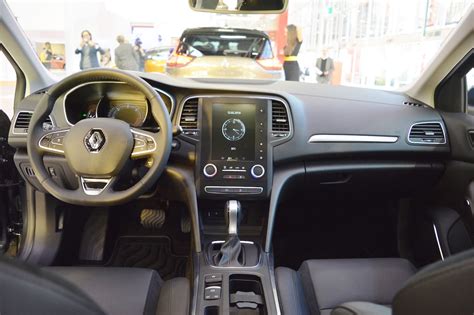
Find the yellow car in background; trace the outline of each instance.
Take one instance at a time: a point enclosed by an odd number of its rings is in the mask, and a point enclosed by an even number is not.
[[[232,28],[207,27],[188,29],[184,31],[176,49],[170,57],[166,65],[166,73],[171,76],[180,77],[205,78],[233,78],[271,80],[284,80],[285,76],[282,65],[273,52],[271,42],[266,32],[256,30]]]
[[[174,47],[170,46],[163,46],[161,47],[151,48],[146,51],[144,67],[144,72],[152,72],[165,73],[166,63],[174,49]]]

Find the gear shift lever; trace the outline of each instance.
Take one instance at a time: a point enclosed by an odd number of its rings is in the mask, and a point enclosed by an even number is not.
[[[226,242],[222,246],[219,253],[216,254],[213,258],[214,264],[218,266],[239,266],[243,265],[239,261],[239,257],[241,254],[241,249],[242,251],[240,240],[238,236],[238,229],[241,219],[241,209],[240,202],[236,200],[230,200],[226,202],[225,211],[225,217],[228,228],[228,236]]]

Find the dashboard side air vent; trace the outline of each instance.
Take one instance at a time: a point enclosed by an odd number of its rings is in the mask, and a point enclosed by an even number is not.
[[[198,134],[197,126],[198,120],[198,108],[199,98],[189,98],[185,103],[182,110],[180,120],[180,126],[182,127],[184,135],[193,136],[197,136]]]
[[[290,133],[290,124],[287,109],[284,104],[280,101],[276,100],[272,100],[272,136],[277,137],[288,137]]]
[[[27,134],[30,121],[33,114],[33,112],[27,111],[22,111],[20,112],[19,112],[14,123],[14,128],[13,133],[18,134]],[[48,116],[45,120],[43,124],[43,129],[46,130],[51,130],[55,127],[50,116]]]
[[[410,129],[408,139],[409,143],[422,144],[446,144],[446,136],[444,127],[441,122],[423,122],[421,123],[417,123],[413,125]]]

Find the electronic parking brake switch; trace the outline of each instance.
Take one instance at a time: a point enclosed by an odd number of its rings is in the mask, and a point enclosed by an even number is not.
[[[219,299],[221,295],[222,279],[222,274],[211,274],[205,276],[205,286],[204,299],[207,300],[215,300]]]

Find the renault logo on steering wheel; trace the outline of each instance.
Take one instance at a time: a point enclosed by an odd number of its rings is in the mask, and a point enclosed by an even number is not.
[[[86,147],[89,152],[94,153],[99,152],[105,143],[106,141],[104,133],[99,129],[91,129],[86,135],[84,139],[84,142]]]

